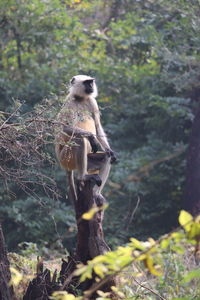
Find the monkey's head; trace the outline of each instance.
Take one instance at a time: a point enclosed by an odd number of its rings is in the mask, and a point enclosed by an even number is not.
[[[71,96],[75,97],[75,99],[80,100],[88,98],[89,96],[96,97],[97,95],[97,87],[95,81],[95,79],[89,76],[83,75],[77,75],[72,78],[70,82],[70,87],[69,91]]]

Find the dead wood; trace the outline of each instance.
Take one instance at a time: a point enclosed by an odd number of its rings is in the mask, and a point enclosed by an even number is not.
[[[2,228],[0,223],[0,300],[12,300],[16,299],[14,294],[13,287],[9,285],[9,283],[11,279],[10,266],[7,255],[7,251],[4,237]]]

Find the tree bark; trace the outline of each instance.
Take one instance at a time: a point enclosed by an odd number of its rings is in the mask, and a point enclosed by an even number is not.
[[[37,276],[30,283],[23,300],[48,300],[53,291],[60,290],[66,290],[71,293],[74,293],[74,286],[76,286],[83,291],[93,288],[95,284],[97,275],[94,273],[92,278],[80,284],[79,282],[79,278],[74,276],[72,272],[76,269],[76,265],[80,263],[86,264],[88,260],[92,259],[98,255],[104,254],[105,252],[110,250],[104,239],[102,225],[104,212],[102,207],[105,202],[103,195],[95,195],[93,189],[95,182],[95,174],[103,164],[108,163],[106,156],[107,154],[103,152],[92,154],[88,154],[88,162],[89,170],[94,176],[89,176],[82,186],[82,182],[77,182],[77,200],[74,204],[78,231],[77,236],[77,243],[75,255],[69,256],[67,261],[63,260],[61,268],[59,281],[63,284],[59,287],[59,282],[55,282],[55,275],[51,280],[50,271],[41,269],[39,273],[37,271]],[[101,290],[112,293],[111,286],[115,285],[115,279],[111,277],[102,285]],[[82,218],[83,214],[89,211],[94,207],[98,207],[99,209],[89,221]],[[96,299],[96,289],[93,293],[93,289],[87,299]]]
[[[183,208],[187,211],[191,213],[192,215],[196,215],[200,213],[200,107],[195,117],[193,122],[189,145],[187,157],[186,178],[186,186],[185,191]]]
[[[9,286],[9,283],[11,279],[10,266],[7,256],[7,251],[4,238],[3,231],[0,223],[0,300],[12,300],[16,299],[14,293],[12,286]]]

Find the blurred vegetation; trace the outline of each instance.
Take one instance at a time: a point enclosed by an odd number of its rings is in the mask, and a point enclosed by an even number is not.
[[[114,251],[110,251],[102,255],[97,256],[91,260],[85,265],[79,264],[73,274],[74,277],[79,276],[79,282],[71,283],[67,288],[70,293],[66,291],[55,291],[50,298],[54,300],[83,300],[90,297],[97,290],[96,300],[109,300],[113,298],[110,292],[102,292],[103,286],[111,277],[115,276],[116,280],[116,285],[111,288],[117,298],[122,299],[130,299],[134,300],[138,299],[151,300],[155,299],[168,300],[186,300],[199,299],[200,295],[200,268],[198,268],[199,254],[200,216],[194,218],[188,213],[182,210],[179,216],[179,222],[182,228],[176,230],[161,237],[156,241],[151,238],[143,242],[133,238],[124,246],[120,246]],[[19,255],[12,252],[9,256],[12,267],[12,281],[18,296],[23,295],[27,285],[36,268],[36,255],[38,251],[31,242],[28,246],[29,251],[24,251]],[[86,291],[82,295],[81,284],[95,275],[97,279],[95,283]],[[55,252],[52,257],[44,265],[52,270],[59,266],[59,258],[55,259]],[[26,259],[32,257],[31,263]]]
[[[111,247],[128,241],[129,236],[134,236],[144,240],[147,236],[157,237],[175,227],[178,213],[182,206],[186,168],[186,151],[194,117],[198,108],[199,95],[200,25],[199,13],[200,5],[198,0],[187,1],[181,0],[145,0],[140,1],[122,0],[105,1],[101,0],[88,1],[56,0],[0,0],[0,107],[2,124],[9,117],[8,123],[20,123],[18,130],[21,140],[24,130],[27,136],[31,134],[24,121],[30,113],[41,115],[48,120],[53,120],[62,103],[69,80],[73,75],[84,73],[95,77],[99,88],[98,101],[102,111],[102,120],[113,149],[118,153],[119,163],[112,167],[112,171],[104,193],[110,205],[106,212],[104,226],[106,239]],[[40,165],[23,166],[22,170],[26,171],[26,183],[30,189],[29,193],[11,177],[5,179],[6,174],[2,172],[2,187],[0,193],[0,212],[9,249],[16,249],[18,243],[25,241],[41,244],[56,244],[62,242],[67,249],[72,250],[75,244],[75,224],[71,205],[66,197],[66,184],[65,173],[56,165],[52,139],[48,137],[48,145],[39,147],[45,154],[45,159],[40,161]],[[32,176],[37,172],[57,181],[57,196],[46,192],[43,184],[38,185],[38,176]],[[16,164],[9,160],[6,166],[8,171],[10,166]],[[0,161],[4,166],[5,159],[2,153]],[[22,160],[29,161],[30,157],[25,156]],[[32,140],[36,139],[31,131]]]

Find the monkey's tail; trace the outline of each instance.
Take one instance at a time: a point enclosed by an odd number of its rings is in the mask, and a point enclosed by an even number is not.
[[[75,185],[74,178],[73,170],[71,171],[66,171],[68,177],[68,181],[70,189],[70,197],[72,201],[71,201],[74,206],[77,200],[77,194]]]

